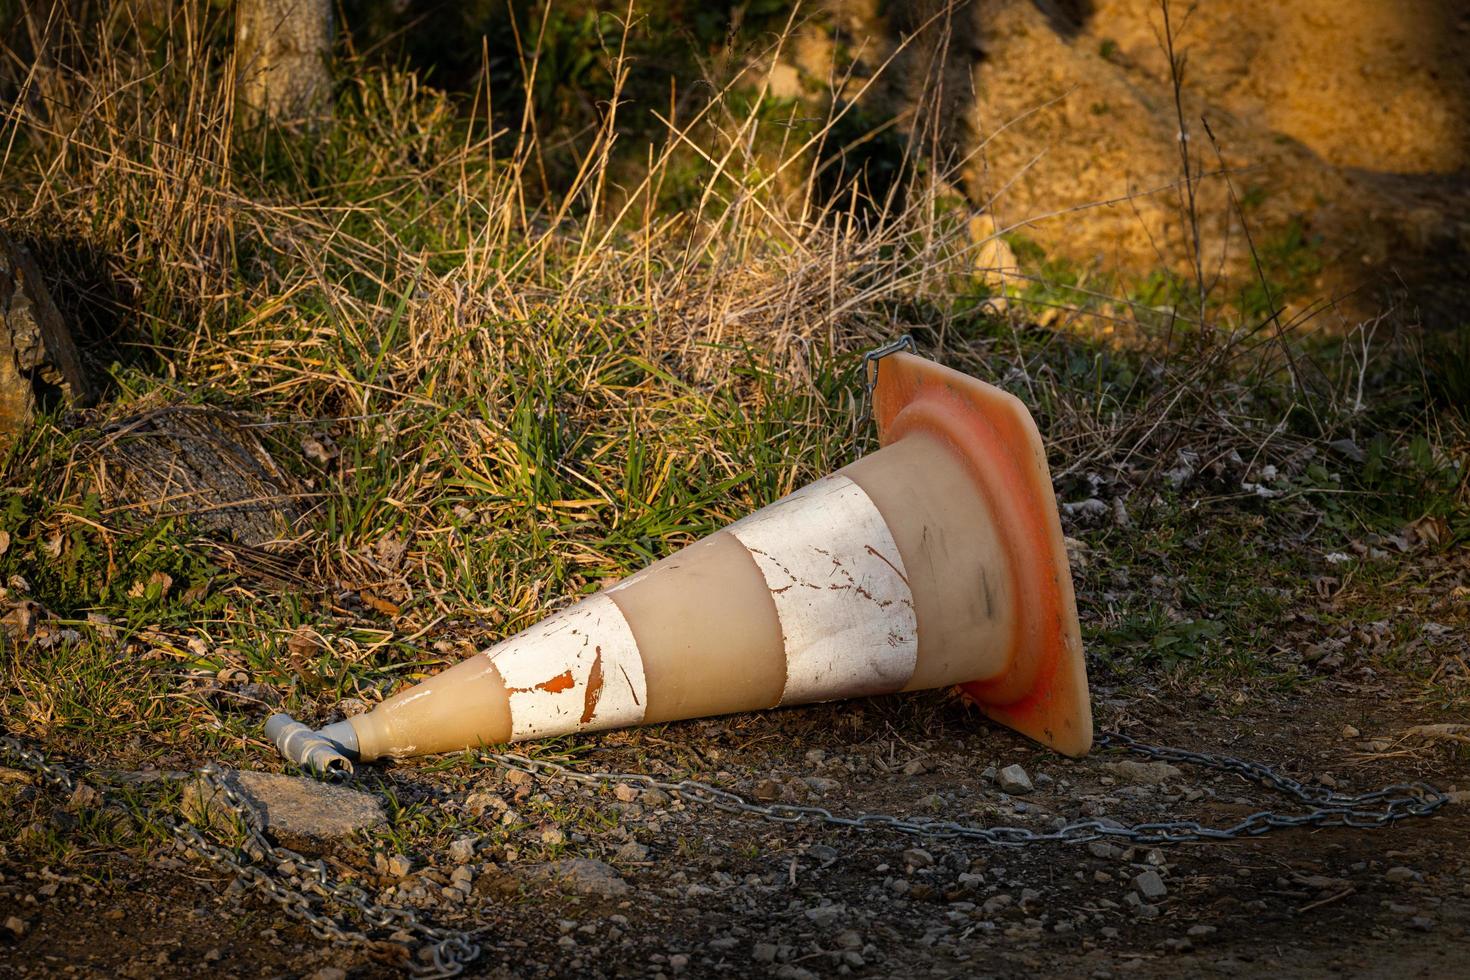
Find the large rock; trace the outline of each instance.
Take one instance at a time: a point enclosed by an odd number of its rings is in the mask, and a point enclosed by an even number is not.
[[[1464,322],[1464,253],[1470,246],[1470,190],[1462,176],[1470,163],[1470,62],[1462,51],[1470,20],[1454,0],[1235,0],[1175,5],[1166,31],[1162,5],[1134,0],[976,0],[946,9],[941,1],[879,2],[813,4],[768,74],[772,94],[798,99],[814,114],[833,108],[833,80],[841,87],[837,104],[895,124],[909,139],[874,138],[856,155],[871,175],[901,171],[918,138],[938,151],[936,190],[952,184],[986,223],[992,214],[1020,255],[1009,255],[984,232],[971,239],[978,273],[991,282],[1017,258],[1026,276],[1054,282],[1060,261],[1121,272],[1131,281],[1163,272],[1215,281],[1213,308],[1257,282],[1256,250],[1290,298],[1286,319],[1330,299],[1334,323],[1377,315],[1385,292],[1405,292],[1416,315],[1452,330]],[[1150,312],[1121,303],[1099,329],[1125,341],[1135,313],[1147,328]],[[1190,194],[1182,193],[1181,141],[1190,158]],[[1180,68],[1180,102],[1175,102],[1169,38]],[[835,172],[843,157],[833,153],[823,166]],[[1244,243],[1242,223],[1247,223],[1256,247]],[[1058,308],[1027,305],[1034,317]]]
[[[1179,768],[1166,762],[1145,762],[1134,760],[1123,760],[1107,766],[1116,776],[1126,782],[1139,785],[1158,785],[1183,778],[1183,773]]]
[[[48,402],[85,402],[88,395],[74,343],[61,316],[43,282],[29,251],[0,231],[0,443],[21,429],[37,409]]]
[[[1015,794],[1024,794],[1032,792],[1034,787],[1029,775],[1020,764],[1013,764],[1001,769],[997,777],[997,784],[1004,792]]]
[[[225,778],[254,808],[269,836],[284,846],[302,850],[327,849],[346,838],[386,822],[386,813],[380,800],[370,794],[308,778],[253,771],[232,771]],[[201,781],[196,781],[186,790],[185,807],[191,818],[205,817],[227,819],[229,812],[222,798]]]
[[[532,877],[550,881],[568,892],[607,898],[616,898],[628,895],[632,890],[631,886],[619,876],[613,868],[602,861],[586,858],[568,858],[541,865],[529,870]]]

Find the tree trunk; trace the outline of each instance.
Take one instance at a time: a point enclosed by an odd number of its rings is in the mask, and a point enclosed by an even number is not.
[[[238,0],[236,7],[236,58],[237,102],[242,118],[251,126],[265,120],[281,125],[314,125],[329,117],[331,109],[331,82],[329,67],[333,37],[332,0]]]
[[[86,402],[88,394],[73,341],[61,316],[44,285],[29,252],[0,231],[0,446],[6,443],[27,424],[38,407],[47,407],[59,401],[67,403]]]

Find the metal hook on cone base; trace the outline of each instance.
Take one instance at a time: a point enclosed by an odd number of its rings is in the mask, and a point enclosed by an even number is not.
[[[278,713],[269,717],[265,724],[265,735],[274,742],[281,755],[287,760],[320,776],[350,775],[353,771],[352,760],[358,757],[357,737],[351,725],[344,721],[331,724],[316,732],[285,713]]]

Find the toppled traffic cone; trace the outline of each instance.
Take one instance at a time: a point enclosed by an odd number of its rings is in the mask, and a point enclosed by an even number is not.
[[[1038,432],[1022,403],[1001,390],[913,355],[899,353],[879,361],[875,397],[881,449],[388,700],[374,710],[328,727],[319,737],[364,760],[425,754],[548,736],[845,698],[956,685],[989,716],[1065,754],[1084,755],[1091,746],[1091,716],[1073,592],[1057,509]]]

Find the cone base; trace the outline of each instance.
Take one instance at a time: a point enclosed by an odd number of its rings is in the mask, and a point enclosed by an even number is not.
[[[874,397],[880,442],[886,446],[912,433],[927,433],[963,459],[996,517],[1016,576],[1017,636],[1005,674],[995,679],[962,683],[958,689],[990,718],[1066,755],[1085,756],[1092,744],[1091,709],[1074,594],[1057,508],[1039,432],[1024,405],[1012,395],[979,380],[907,353],[895,353],[880,360]]]

